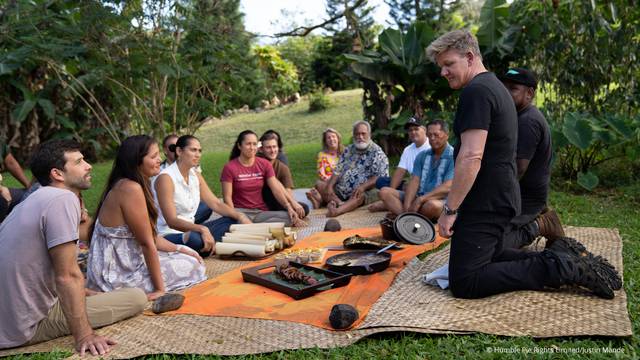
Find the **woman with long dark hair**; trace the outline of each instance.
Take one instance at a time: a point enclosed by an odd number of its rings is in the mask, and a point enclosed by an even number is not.
[[[182,135],[170,149],[176,154],[176,161],[162,171],[155,181],[154,186],[160,211],[158,218],[158,231],[169,241],[176,244],[183,244],[199,252],[203,257],[215,252],[215,241],[220,241],[231,225],[237,223],[251,223],[247,216],[229,206],[216,197],[209,187],[200,173],[195,169],[199,166],[202,150],[199,140],[191,135]],[[195,224],[195,216],[200,202],[204,202],[208,207],[223,217],[200,224]]]
[[[276,179],[274,169],[268,160],[256,156],[258,147],[258,138],[255,132],[248,129],[240,133],[231,151],[230,160],[224,167],[221,176],[222,190],[224,202],[249,216],[253,222],[283,222],[288,226],[299,226],[304,224],[300,219],[305,216],[304,211],[300,206],[298,213],[289,202],[285,194],[284,186]],[[262,190],[265,185],[269,187],[277,202],[287,211],[270,211],[262,196]]]
[[[98,207],[93,229],[87,271],[87,286],[91,289],[102,291],[109,291],[124,287],[137,287],[144,290],[151,301],[167,291],[181,289],[198,283],[206,279],[205,268],[199,255],[185,246],[178,246],[157,235],[155,224],[158,215],[150,188],[149,178],[158,174],[160,163],[160,153],[158,143],[152,138],[145,135],[137,135],[126,138],[120,146],[110,175]]]

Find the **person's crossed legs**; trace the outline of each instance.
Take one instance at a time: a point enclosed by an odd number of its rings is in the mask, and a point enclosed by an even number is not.
[[[387,209],[394,214],[398,215],[404,212],[404,197],[405,193],[402,191],[388,187],[384,187],[380,192],[379,196]],[[442,212],[444,204],[444,200],[431,199],[424,202],[417,211],[419,213],[432,220],[438,218]]]
[[[404,192],[390,187],[383,187],[380,191],[379,196],[385,208],[389,211],[396,215],[402,214],[404,208],[403,204],[404,198]],[[374,203],[372,206],[376,204]]]

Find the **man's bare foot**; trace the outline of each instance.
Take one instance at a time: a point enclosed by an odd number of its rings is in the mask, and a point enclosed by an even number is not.
[[[386,208],[385,204],[381,201],[380,200],[373,203],[368,206],[368,210],[371,212],[377,212],[386,210]]]
[[[322,200],[320,195],[316,189],[312,188],[311,190],[305,193],[305,194],[307,198],[311,203],[314,209],[317,209],[321,207],[321,204]]]
[[[332,201],[327,204],[327,212],[326,216],[329,217],[335,217],[339,215],[338,208],[337,204],[333,201]]]

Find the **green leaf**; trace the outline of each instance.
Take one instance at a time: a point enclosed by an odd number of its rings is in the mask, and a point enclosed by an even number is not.
[[[375,64],[352,63],[351,68],[355,73],[365,78],[378,82],[382,82],[388,84],[394,83],[394,79],[390,71],[386,71],[380,64],[373,63]]]
[[[51,137],[54,139],[72,139],[73,137],[73,133],[69,131],[65,130],[61,130],[63,131],[58,131]]]
[[[16,80],[11,79],[13,80],[10,80],[11,85],[12,85],[17,88],[22,92],[23,97],[25,100],[36,101],[36,96],[28,89],[26,85]]]
[[[564,135],[561,130],[560,130],[556,128],[552,128],[551,131],[552,142],[555,152],[556,150],[567,146],[570,144],[568,140]]]
[[[567,113],[564,121],[562,133],[566,136],[570,143],[582,150],[586,150],[591,144],[593,140],[593,130],[589,121],[584,118],[581,114],[575,113]]]
[[[10,74],[16,69],[20,67],[14,64],[4,63],[0,63],[0,75]]]
[[[629,147],[626,151],[626,156],[630,161],[634,161],[638,159],[640,156],[640,148],[636,147]]]
[[[47,118],[52,119],[55,117],[55,107],[53,103],[50,100],[46,99],[38,99],[37,102],[38,104],[42,109]]]
[[[585,173],[581,172],[578,173],[577,181],[579,185],[588,190],[591,191],[597,186],[599,182],[599,178],[593,173],[589,171]]]
[[[613,131],[609,130],[601,130],[597,131],[594,131],[594,140],[598,140],[607,145],[612,145],[619,144],[620,140]]]
[[[398,128],[403,128],[407,121],[412,115],[413,117],[413,111],[410,109],[404,109],[396,118],[392,119],[391,118],[390,124],[394,126],[391,127]]]
[[[476,35],[479,43],[484,48],[490,51],[499,48],[499,43],[506,26],[507,26],[508,11],[509,4],[506,4],[506,0],[486,0],[481,9],[480,18],[481,25]]]
[[[159,72],[163,75],[175,78],[177,75],[175,71],[171,66],[164,64],[158,64],[156,67],[158,71]]]
[[[30,112],[32,111],[36,104],[36,102],[32,100],[26,100],[17,104],[12,113],[13,117],[13,123],[18,124],[24,121]]]
[[[380,47],[387,55],[396,57],[403,53],[403,44],[402,46],[403,39],[403,35],[398,29],[388,28],[379,35],[378,39]]]
[[[374,63],[375,61],[376,60],[370,57],[354,54],[344,54],[341,56],[343,56],[347,59],[356,61],[360,63]]]
[[[628,139],[633,136],[633,132],[627,125],[622,117],[614,114],[608,114],[602,118],[605,122],[614,130],[620,135],[626,139]]]
[[[58,123],[64,128],[70,130],[75,130],[76,128],[76,124],[66,117],[61,115],[59,115],[55,117]]]

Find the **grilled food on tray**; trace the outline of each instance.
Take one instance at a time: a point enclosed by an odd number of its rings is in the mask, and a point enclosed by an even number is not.
[[[315,285],[318,281],[311,276],[305,274],[297,268],[289,265],[288,263],[284,263],[277,266],[276,267],[275,273],[284,280],[291,283],[300,283],[310,285]]]
[[[395,243],[394,241],[390,241],[380,238],[370,238],[362,237],[358,235],[354,235],[345,239],[343,242],[343,246],[346,248],[355,249],[380,249],[384,247]]]

